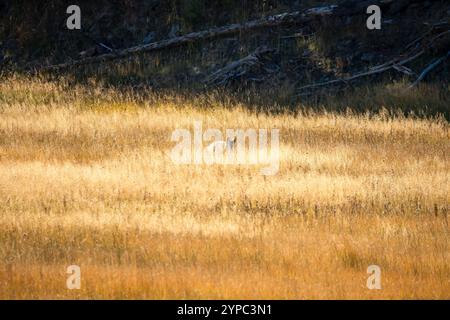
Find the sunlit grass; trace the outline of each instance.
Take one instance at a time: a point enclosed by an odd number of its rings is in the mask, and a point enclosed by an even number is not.
[[[351,114],[313,113],[266,115],[248,111],[244,105],[209,102],[161,96],[150,99],[105,89],[76,87],[68,91],[64,82],[54,83],[14,79],[1,83],[0,89],[0,298],[350,298],[449,298],[450,294],[449,171],[450,140],[448,123],[441,119],[429,120],[390,116],[383,113],[375,116]],[[203,121],[203,128],[280,128],[281,155],[280,170],[276,176],[261,176],[258,166],[174,165],[168,155],[174,144],[170,139],[172,131],[179,128],[192,129],[193,121]],[[72,264],[81,265],[82,285],[80,290],[67,290],[65,269]],[[380,265],[382,272],[382,290],[368,290],[366,268],[372,264]]]

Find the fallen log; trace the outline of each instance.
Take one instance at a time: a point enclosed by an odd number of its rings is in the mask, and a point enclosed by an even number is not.
[[[355,5],[353,8],[343,7],[341,8],[336,5],[332,5],[308,9],[304,11],[288,12],[238,24],[234,24],[191,33],[180,36],[151,43],[132,47],[107,53],[93,57],[90,57],[54,65],[44,66],[40,70],[45,71],[49,71],[90,64],[110,60],[123,58],[141,52],[149,52],[179,46],[184,44],[228,35],[260,28],[272,27],[284,24],[305,23],[311,21],[315,18],[323,16],[339,16],[359,14],[365,14],[365,10],[362,10],[361,1],[349,1]],[[370,4],[377,4],[381,5],[386,1],[380,0],[376,1],[372,0]]]

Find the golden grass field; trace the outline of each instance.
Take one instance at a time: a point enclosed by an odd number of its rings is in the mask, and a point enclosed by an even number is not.
[[[450,230],[449,225],[450,181],[450,136],[448,122],[442,119],[424,120],[411,118],[318,112],[314,113],[266,115],[253,112],[238,104],[198,107],[198,100],[164,97],[135,102],[132,96],[97,87],[68,89],[52,82],[11,79],[0,83],[0,299],[54,298],[59,299],[230,299],[369,299],[450,298]],[[175,143],[169,140],[173,129],[191,128],[195,119],[210,128],[280,128],[281,161],[278,175],[263,177],[255,165],[174,165],[168,154]],[[69,290],[66,286],[66,267],[73,264],[81,266],[81,290]],[[369,290],[366,286],[367,266],[380,265],[382,290]]]

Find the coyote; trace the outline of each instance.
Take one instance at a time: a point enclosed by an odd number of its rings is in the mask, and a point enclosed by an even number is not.
[[[218,162],[218,159],[222,159],[225,149],[228,154],[230,154],[236,147],[237,138],[236,136],[233,138],[227,138],[226,141],[215,141],[208,145],[206,149],[206,152],[213,158],[211,159],[216,159],[216,162]]]

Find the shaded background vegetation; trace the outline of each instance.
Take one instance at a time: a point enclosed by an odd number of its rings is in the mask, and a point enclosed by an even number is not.
[[[367,14],[345,17],[317,19],[306,25],[292,25],[269,28],[187,45],[158,52],[140,54],[124,59],[71,69],[44,75],[53,79],[67,78],[69,86],[78,83],[116,88],[120,90],[138,90],[152,94],[156,92],[173,92],[183,95],[211,93],[224,99],[234,99],[263,110],[290,110],[294,112],[300,108],[310,108],[342,111],[348,109],[373,112],[385,109],[392,113],[415,114],[423,116],[443,115],[449,119],[449,102],[448,63],[444,63],[426,78],[426,83],[413,90],[404,90],[415,79],[396,72],[388,73],[366,79],[337,90],[329,88],[304,96],[298,94],[298,86],[349,75],[386,61],[402,53],[406,45],[429,30],[429,23],[448,22],[450,7],[446,1],[394,1],[383,7],[383,30],[370,31],[365,27]],[[41,66],[103,54],[106,50],[97,44],[102,43],[116,50],[169,38],[190,32],[233,23],[238,23],[274,14],[330,4],[349,6],[356,1],[268,1],[264,0],[248,1],[227,0],[125,1],[77,1],[82,11],[82,30],[67,30],[66,25],[68,1],[46,1],[44,5],[37,5],[34,1],[5,1],[0,4],[0,57],[3,76],[15,72],[25,72]],[[232,61],[244,57],[262,45],[275,49],[272,62],[280,67],[280,71],[259,82],[238,82],[231,86],[221,87],[206,86],[204,80],[208,75]],[[419,73],[431,61],[449,50],[449,36],[408,67]],[[301,37],[293,36],[302,33]]]

